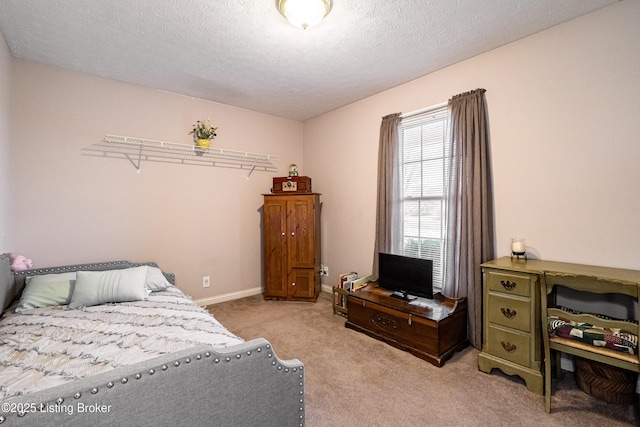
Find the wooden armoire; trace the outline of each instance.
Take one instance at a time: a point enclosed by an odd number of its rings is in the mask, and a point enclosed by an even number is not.
[[[264,194],[263,221],[264,272],[264,299],[271,299],[316,301],[320,291],[320,205],[318,193],[290,194]]]

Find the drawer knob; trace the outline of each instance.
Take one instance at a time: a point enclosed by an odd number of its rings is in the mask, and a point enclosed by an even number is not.
[[[508,280],[504,280],[500,282],[503,287],[507,290],[512,290],[516,287],[516,283]]]
[[[501,344],[505,351],[510,352],[512,352],[516,350],[517,346],[514,345],[509,342],[507,342],[501,341]]]
[[[515,316],[517,312],[508,308],[501,308],[501,311],[504,316],[510,319],[514,317]]]

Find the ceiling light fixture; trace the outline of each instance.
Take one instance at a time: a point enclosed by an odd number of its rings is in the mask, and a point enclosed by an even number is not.
[[[278,4],[278,8],[280,12],[292,25],[300,27],[304,29],[315,26],[321,22],[324,17],[328,14],[331,8],[331,0],[279,0]]]

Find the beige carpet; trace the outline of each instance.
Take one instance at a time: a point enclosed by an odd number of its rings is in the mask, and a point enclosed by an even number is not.
[[[491,375],[477,370],[477,350],[470,348],[458,353],[441,368],[365,335],[344,327],[345,318],[332,313],[331,294],[322,293],[317,303],[264,301],[260,295],[209,306],[209,311],[230,330],[246,340],[262,336],[271,342],[278,356],[283,359],[297,358],[305,364],[306,422],[307,427],[353,426],[626,426],[635,424],[633,406],[611,405],[587,395],[577,388],[572,373],[566,372],[562,381],[557,383],[552,399],[552,414],[545,414],[543,397],[529,392],[520,377],[509,377],[494,369]]]

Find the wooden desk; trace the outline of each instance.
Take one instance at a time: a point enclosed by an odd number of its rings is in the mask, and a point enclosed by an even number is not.
[[[543,356],[543,326],[546,330],[546,313],[542,315],[541,299],[546,304],[547,295],[541,293],[542,278],[546,272],[568,277],[581,277],[585,284],[598,283],[586,291],[603,293],[616,292],[611,284],[630,283],[635,284],[634,292],[637,299],[637,288],[640,284],[640,271],[532,259],[528,260],[504,257],[482,264],[483,280],[483,337],[482,350],[478,357],[478,369],[489,374],[494,367],[509,375],[517,375],[524,379],[527,387],[530,391],[542,395],[544,391]],[[592,280],[583,280],[590,277]]]
[[[363,288],[348,295],[348,319],[345,326],[364,333],[398,348],[409,352],[439,367],[456,352],[468,346],[467,329],[467,302],[465,298],[458,299],[445,297],[439,293],[435,294],[433,299],[419,298],[413,301],[406,301],[390,297],[392,291],[381,288],[374,282]]]

